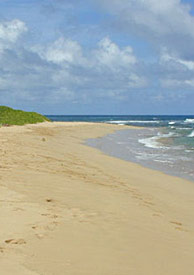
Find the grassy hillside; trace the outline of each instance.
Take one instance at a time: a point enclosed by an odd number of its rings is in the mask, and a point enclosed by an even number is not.
[[[20,110],[15,110],[11,108],[4,106],[0,106],[0,125],[17,125],[32,124],[40,122],[49,121],[50,121],[49,119],[42,115],[34,112],[27,112]]]

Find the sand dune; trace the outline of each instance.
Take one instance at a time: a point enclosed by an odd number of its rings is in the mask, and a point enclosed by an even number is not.
[[[1,171],[0,178],[0,274],[9,275],[83,275],[173,275],[194,274],[194,183],[142,167],[138,165],[107,156],[97,150],[83,144],[84,139],[102,136],[123,127],[114,125],[87,123],[45,123],[18,127],[0,128]]]

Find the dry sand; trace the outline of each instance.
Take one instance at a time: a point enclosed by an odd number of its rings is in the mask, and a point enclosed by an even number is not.
[[[107,156],[95,149],[83,145],[83,139],[102,136],[123,127],[114,125],[86,123],[45,123],[37,125],[29,125],[21,127],[0,128],[0,148],[1,152],[0,173],[0,274],[5,275],[127,275],[194,275],[194,183],[142,167],[138,165]]]

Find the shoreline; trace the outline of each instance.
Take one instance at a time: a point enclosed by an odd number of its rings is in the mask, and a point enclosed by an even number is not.
[[[0,212],[1,229],[0,234],[0,263],[3,274],[29,275],[46,274],[68,275],[91,274],[97,275],[158,274],[194,274],[194,247],[193,242],[194,232],[193,209],[194,185],[189,181],[164,174],[136,164],[106,155],[98,150],[83,144],[83,141],[89,138],[96,138],[127,127],[103,123],[63,122],[53,122],[33,125],[0,128],[0,134],[2,158],[1,172],[0,199],[2,205]]]
[[[129,150],[129,147],[134,149],[134,145],[139,150],[139,142],[137,138],[138,132],[142,133],[142,130],[147,130],[147,128],[130,127],[128,128],[119,130],[105,136],[101,137],[100,141],[94,138],[86,140],[85,144],[93,148],[95,148],[107,155],[132,163],[136,163],[142,167],[146,168],[166,174],[171,176],[176,177],[187,180],[194,183],[194,179],[189,173],[189,171],[182,173],[178,168],[174,169],[174,167],[169,169],[167,165],[164,166],[163,163],[168,162],[168,159],[164,161],[165,160],[154,162],[152,158],[151,161],[145,158],[142,160],[137,158],[137,156],[133,152]],[[141,149],[141,153],[145,154],[148,147],[144,145],[145,147]],[[155,154],[151,151],[147,152],[147,154]],[[161,155],[162,152],[157,152],[156,155],[160,153]],[[152,150],[157,147],[151,147]],[[152,138],[156,136],[154,134]],[[135,144],[133,143],[135,139]],[[142,137],[139,139],[142,140]],[[130,142],[127,140],[130,139]],[[134,130],[136,131],[134,134]],[[157,140],[161,140],[161,138]]]

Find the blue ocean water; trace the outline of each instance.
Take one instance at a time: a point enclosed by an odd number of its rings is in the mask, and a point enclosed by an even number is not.
[[[86,144],[97,148],[108,154],[122,159],[139,163],[144,166],[163,171],[168,174],[174,175],[192,180],[194,180],[194,115],[178,116],[158,116],[154,115],[144,116],[96,116],[47,116],[54,121],[75,121],[98,122],[125,125],[139,126],[139,129],[131,129],[121,130],[102,138],[89,140]]]

